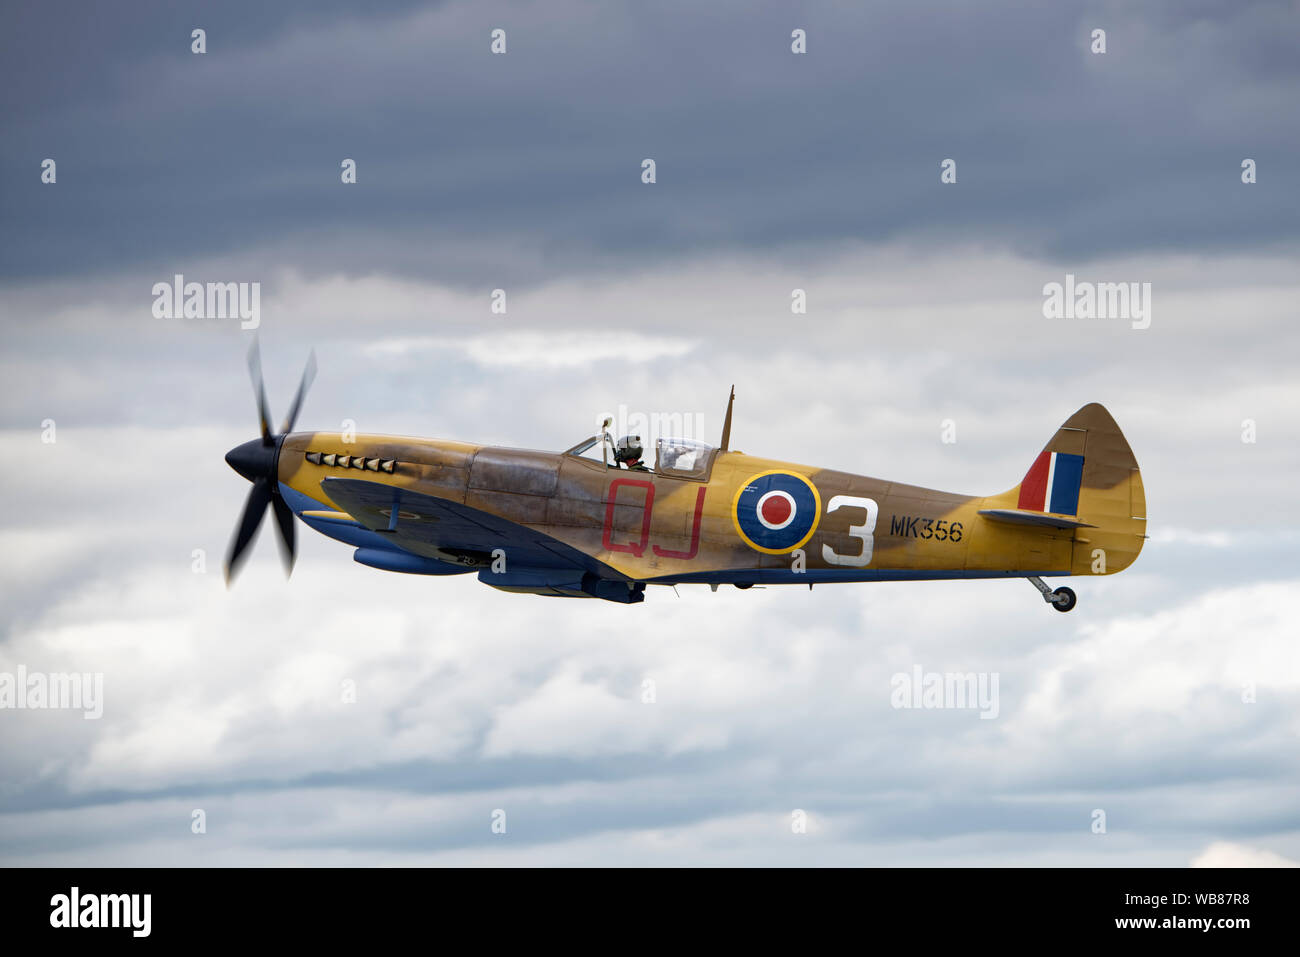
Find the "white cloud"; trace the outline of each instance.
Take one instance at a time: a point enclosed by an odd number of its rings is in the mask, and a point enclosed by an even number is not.
[[[1225,531],[1205,531],[1164,526],[1156,529],[1150,536],[1151,541],[1157,544],[1187,545],[1214,548],[1224,548],[1233,543],[1233,536]]]
[[[460,339],[430,337],[381,339],[363,348],[363,354],[376,359],[395,357],[406,359],[455,351],[488,368],[515,367],[534,369],[571,369],[609,361],[640,363],[686,355],[695,345],[687,340],[618,332],[520,332],[512,327],[490,336],[483,335]]]
[[[1189,866],[1197,868],[1248,868],[1271,867],[1298,867],[1300,864],[1271,851],[1231,842],[1220,842],[1209,845],[1192,860]]]
[[[1114,339],[1083,329],[1067,363],[1042,363],[1041,266],[1001,254],[852,249],[808,272],[755,257],[520,289],[489,334],[485,297],[383,276],[314,278],[283,272],[267,295],[279,318],[263,335],[273,412],[282,413],[309,341],[319,343],[321,372],[300,421],[310,429],[354,418],[361,429],[561,449],[590,433],[595,414],[618,408],[696,413],[716,432],[730,382],[738,384],[734,445],[749,451],[965,492],[1011,486],[1060,421],[1084,401],[1107,402],[1143,464],[1154,534],[1137,566],[1118,578],[1079,579],[1080,607],[1061,617],[1023,581],[892,584],[791,589],[655,590],[640,607],[502,595],[475,582],[388,575],[354,565],[347,548],[301,529],[299,569],[286,585],[267,534],[232,592],[221,587],[219,563],[247,487],[220,458],[255,430],[240,336],[226,329],[117,321],[148,288],[70,286],[46,297],[0,290],[0,308],[31,310],[68,349],[18,334],[3,360],[9,421],[0,452],[24,467],[0,473],[12,509],[0,530],[5,629],[0,665],[105,671],[105,716],[99,722],[7,713],[0,830],[8,861],[43,859],[21,836],[55,825],[112,860],[277,861],[287,840],[313,846],[313,860],[600,861],[622,852],[647,861],[819,862],[1181,862],[1233,826],[1298,853],[1284,812],[1300,676],[1287,618],[1296,582],[1282,578],[1297,516],[1283,491],[1296,469],[1295,384],[1260,374],[1297,342],[1278,263],[1240,263],[1241,274],[1267,292],[1242,294],[1239,323],[1225,330],[1221,312],[1237,293],[1205,286],[1204,263],[1175,259],[1115,267],[1160,279],[1181,321]],[[1001,717],[890,709],[889,675],[913,667],[1001,673]],[[177,849],[164,835],[179,814],[175,793],[227,794],[225,839]],[[528,843],[477,844],[487,811],[508,802]],[[820,835],[791,845],[788,813],[797,806],[815,816]],[[42,816],[22,803],[41,793],[88,804]],[[795,284],[810,289],[810,316],[791,324],[787,295]],[[1088,812],[1111,807],[1114,832],[1089,844]],[[433,815],[445,822],[425,847],[401,847]],[[58,444],[41,445],[38,424],[48,414],[59,419]],[[1260,420],[1258,445],[1239,442],[1243,416]],[[1232,343],[1243,359],[1235,373],[1215,358]],[[958,443],[940,443],[940,421],[956,419]],[[192,549],[207,550],[208,574],[191,572]],[[138,794],[129,814],[104,792]],[[356,681],[357,704],[341,702],[341,681]],[[644,680],[656,682],[656,704],[640,703]],[[135,845],[100,831],[131,828]]]

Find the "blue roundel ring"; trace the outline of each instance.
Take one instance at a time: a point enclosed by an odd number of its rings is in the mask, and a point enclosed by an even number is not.
[[[741,485],[733,499],[732,518],[738,534],[752,549],[768,554],[786,554],[806,544],[816,530],[821,510],[820,496],[812,482],[803,476],[780,470],[772,470],[753,475]]]

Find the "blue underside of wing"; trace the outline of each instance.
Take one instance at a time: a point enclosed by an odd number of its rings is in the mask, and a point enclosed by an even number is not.
[[[761,569],[732,569],[675,575],[647,579],[647,583],[664,585],[697,583],[710,584],[802,584],[940,580],[1044,577],[1070,576],[1069,570],[1016,570],[1000,571],[897,569],[810,569],[800,572],[782,568]]]
[[[466,574],[472,572],[472,568],[414,554],[398,546],[391,538],[373,531],[353,519],[337,519],[303,515],[308,511],[332,511],[333,507],[280,483],[280,492],[285,501],[304,523],[317,532],[355,548],[354,559],[359,563],[382,570],[418,574],[443,575]]]
[[[328,478],[321,483],[328,496],[357,520],[359,527],[352,531],[367,533],[366,543],[416,553],[431,546],[440,550],[489,555],[501,549],[508,568],[553,569],[574,571],[601,579],[627,581],[627,577],[602,562],[538,530],[456,502],[379,483],[356,479]],[[391,521],[395,511],[399,519]]]

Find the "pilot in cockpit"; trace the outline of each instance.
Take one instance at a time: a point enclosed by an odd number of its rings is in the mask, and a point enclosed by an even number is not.
[[[650,472],[650,469],[642,462],[643,450],[641,437],[637,435],[625,435],[618,440],[615,449],[615,463],[634,471]]]

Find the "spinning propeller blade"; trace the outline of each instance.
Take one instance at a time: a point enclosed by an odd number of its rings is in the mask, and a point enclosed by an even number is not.
[[[225,574],[227,585],[231,582],[242,565],[247,547],[250,545],[261,523],[267,505],[271,500],[270,486],[266,479],[258,478],[253,482],[228,552],[225,565]]]
[[[226,581],[229,586],[237,574],[256,535],[268,505],[273,509],[283,563],[287,574],[292,571],[296,555],[296,537],[293,511],[280,494],[277,468],[280,445],[295,423],[316,372],[315,352],[310,354],[296,394],[279,434],[270,432],[271,418],[266,399],[258,344],[255,340],[249,352],[248,363],[258,411],[261,436],[230,450],[225,457],[228,464],[252,484],[228,551],[225,564]]]
[[[310,386],[316,374],[316,361],[313,349],[309,354],[308,360],[303,372],[298,389],[285,420],[281,428],[281,433],[286,434],[290,432],[299,414],[306,391]]]
[[[273,438],[270,429],[270,418],[263,380],[258,342],[255,340],[250,350],[248,360],[250,375],[254,388],[258,412],[262,443],[267,446],[273,445]]]

